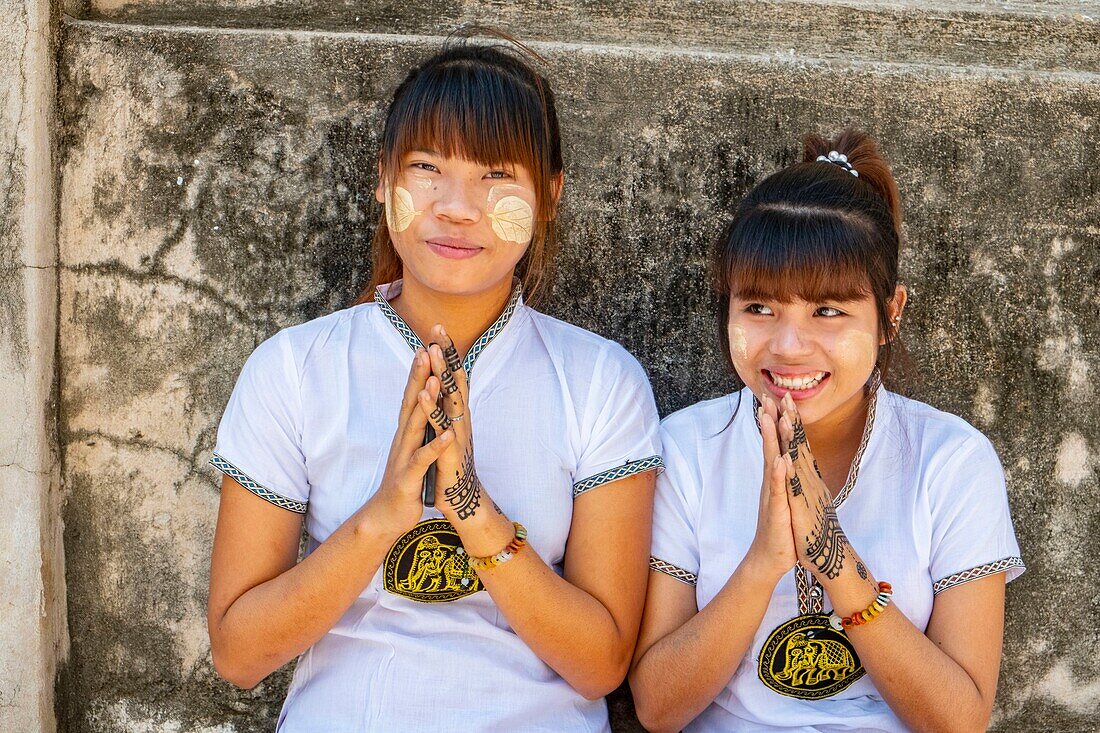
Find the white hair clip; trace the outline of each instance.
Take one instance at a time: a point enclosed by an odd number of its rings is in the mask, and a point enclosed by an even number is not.
[[[815,161],[831,163],[839,166],[849,172],[852,176],[856,177],[860,176],[857,170],[849,163],[846,155],[834,150],[825,155],[819,155]]]

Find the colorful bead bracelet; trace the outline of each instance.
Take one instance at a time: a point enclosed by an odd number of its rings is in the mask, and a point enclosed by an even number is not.
[[[879,582],[878,587],[879,592],[876,598],[867,609],[855,613],[848,617],[841,617],[832,611],[829,616],[829,621],[832,628],[838,630],[869,623],[879,616],[891,602],[892,592],[892,586],[886,582]]]
[[[479,571],[496,566],[508,561],[526,545],[527,531],[525,527],[518,522],[513,522],[515,533],[514,537],[503,550],[491,556],[483,557],[468,556],[467,562],[469,567],[475,571]]]

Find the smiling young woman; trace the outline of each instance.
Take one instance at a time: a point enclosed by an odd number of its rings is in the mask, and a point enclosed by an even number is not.
[[[394,94],[383,135],[377,195],[385,210],[373,246],[373,284],[355,306],[280,332],[259,347],[245,365],[220,424],[213,464],[225,473],[212,564],[208,618],[214,666],[227,680],[249,688],[294,657],[300,658],[278,722],[278,731],[607,731],[605,696],[623,680],[633,652],[645,593],[655,467],[660,466],[656,410],[644,371],[619,345],[530,309],[523,297],[540,289],[553,248],[553,220],[562,184],[562,159],[553,94],[522,46],[465,43],[445,49],[413,70]],[[305,559],[295,562],[303,520],[310,539]]]
[[[665,419],[661,432],[666,469],[659,479],[655,506],[652,569],[643,624],[630,679],[639,718],[650,730],[729,731],[788,730],[811,731],[984,730],[991,712],[999,668],[1005,583],[1024,571],[1011,525],[1002,469],[989,441],[963,420],[887,391],[883,385],[908,294],[898,282],[900,209],[896,184],[872,139],[850,130],[831,141],[808,136],[803,162],[773,174],[748,194],[721,240],[715,262],[723,349],[745,387],[741,392],[695,405]]]

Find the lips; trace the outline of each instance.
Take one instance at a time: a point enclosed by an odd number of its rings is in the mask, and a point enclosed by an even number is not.
[[[449,237],[436,237],[426,240],[427,247],[436,254],[448,259],[467,259],[475,256],[481,252],[483,248],[465,239]]]
[[[768,389],[781,398],[788,393],[796,400],[809,398],[817,394],[832,375],[828,371],[801,369],[785,369],[781,372],[777,370],[762,369],[761,373]]]

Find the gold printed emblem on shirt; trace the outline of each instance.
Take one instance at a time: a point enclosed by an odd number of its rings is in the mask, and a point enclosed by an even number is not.
[[[484,589],[477,575],[468,563],[468,557],[453,526],[445,519],[429,519],[420,522],[394,543],[387,556],[384,566],[384,587],[388,592],[420,602],[449,602]]]
[[[843,632],[834,630],[830,625],[828,616],[821,614],[806,614],[787,621],[772,632],[762,648],[758,662],[758,676],[768,688],[782,695],[805,700],[816,700],[832,696],[846,689],[863,676],[865,671],[851,642]]]

